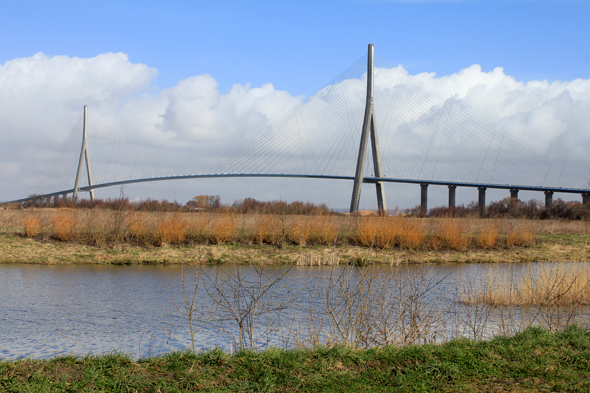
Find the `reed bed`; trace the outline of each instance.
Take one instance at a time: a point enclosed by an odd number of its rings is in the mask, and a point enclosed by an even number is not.
[[[577,306],[590,305],[590,274],[586,264],[578,263],[569,264],[559,263],[550,263],[537,265],[528,265],[517,271],[511,268],[500,270],[492,267],[488,273],[487,280],[479,290],[471,292],[468,296],[463,296],[461,300],[467,303],[484,303],[494,306]]]
[[[163,245],[218,244],[236,243],[243,244],[267,244],[277,246],[288,244],[306,246],[322,245],[329,246],[348,244],[377,249],[438,250],[464,251],[468,249],[491,249],[532,246],[538,236],[557,234],[589,234],[590,222],[556,222],[508,219],[442,218],[419,218],[398,216],[382,217],[357,217],[319,214],[315,215],[284,215],[217,213],[149,212],[97,209],[62,209],[34,209],[3,211],[1,216],[5,226],[21,226],[26,237],[42,239],[50,238],[61,241],[71,241],[83,244],[100,246],[122,243],[129,243],[147,247],[158,247]]]

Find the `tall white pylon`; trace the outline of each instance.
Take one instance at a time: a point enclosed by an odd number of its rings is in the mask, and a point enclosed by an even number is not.
[[[358,210],[359,203],[362,184],[364,180],[364,167],[366,156],[366,145],[370,133],[371,139],[374,173],[376,178],[382,178],[382,171],[380,154],[377,131],[374,102],[374,45],[369,43],[368,50],[367,77],[367,87],[366,106],[358,157],[351,202],[350,211],[352,213]],[[376,187],[378,207],[380,212],[386,212],[386,204],[383,183],[379,181],[373,181]]]
[[[88,106],[84,105],[83,135],[81,151],[75,182],[73,194],[73,200],[75,201],[77,197],[82,169],[83,161],[85,159],[88,178],[88,182],[91,187],[92,183],[92,178],[89,158],[87,138],[87,107]],[[89,190],[91,201],[94,201],[94,194],[93,190]]]

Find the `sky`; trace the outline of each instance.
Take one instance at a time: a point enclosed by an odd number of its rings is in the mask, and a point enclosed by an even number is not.
[[[531,143],[540,156],[549,157],[553,162],[588,168],[585,153],[589,147],[590,77],[590,1],[501,1],[418,1],[352,0],[351,1],[135,1],[0,1],[0,200],[23,197],[34,188],[34,178],[43,171],[78,123],[83,105],[88,105],[98,140],[109,141],[136,163],[157,156],[161,166],[190,166],[189,157],[221,157],[234,146],[280,119],[366,53],[367,43],[375,43],[375,52],[393,68],[419,78],[423,85],[455,100],[494,127]],[[184,202],[199,194],[219,195],[226,204],[245,197],[323,202],[334,208],[347,208],[353,184],[338,181],[263,179],[177,181],[128,186],[123,191],[130,199],[163,198]],[[386,185],[388,206],[411,207],[419,203],[419,186]],[[431,187],[431,207],[446,203],[446,189]],[[364,186],[361,207],[374,208],[376,203],[373,189]],[[476,198],[476,190],[458,189],[457,203],[468,203]],[[121,189],[97,190],[97,197],[117,197]],[[490,192],[489,200],[502,199],[508,192]],[[537,193],[523,193],[522,199],[541,198]],[[143,158],[132,149],[142,148]]]

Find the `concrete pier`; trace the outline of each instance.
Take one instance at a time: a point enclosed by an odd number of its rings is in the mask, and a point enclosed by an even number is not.
[[[510,189],[510,197],[513,199],[518,199],[518,197],[519,189]]]
[[[481,217],[482,215],[482,218],[485,214],[486,193],[487,188],[485,187],[478,187],[478,203]]]
[[[549,210],[553,201],[553,196],[554,192],[552,191],[544,191],[545,197],[545,209],[548,210]]]
[[[422,183],[421,185],[420,183],[421,191],[421,202],[422,214],[426,215],[428,210],[428,184],[426,183]]]
[[[582,193],[582,203],[590,207],[590,192],[586,192],[588,193]]]
[[[455,185],[449,185],[448,187],[449,193],[448,200],[448,204],[449,208],[455,208],[456,206],[456,190],[457,186]]]

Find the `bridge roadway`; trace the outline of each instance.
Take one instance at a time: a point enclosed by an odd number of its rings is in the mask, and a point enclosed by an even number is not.
[[[590,189],[583,189],[556,187],[530,186],[520,185],[479,183],[425,180],[420,180],[397,178],[383,178],[365,177],[362,183],[373,183],[382,182],[416,184],[420,184],[421,188],[421,207],[427,212],[427,187],[430,185],[441,185],[449,187],[449,207],[455,207],[455,191],[457,187],[467,187],[478,188],[479,192],[478,203],[483,214],[485,207],[485,192],[487,188],[498,189],[505,189],[510,190],[511,197],[518,198],[518,191],[522,190],[527,191],[544,191],[546,205],[552,204],[552,197],[554,192],[567,193],[576,193],[582,195],[582,201],[585,205],[590,203]],[[250,177],[254,177],[263,178],[267,177],[280,178],[301,178],[347,180],[354,180],[353,176],[306,175],[286,174],[240,174],[236,173],[230,174],[224,173],[222,174],[208,174],[169,176],[152,178],[145,178],[128,180],[124,180],[79,187],[79,191],[88,191],[96,189],[131,184],[158,181],[188,179],[211,178]],[[37,196],[40,198],[45,198],[73,193],[74,189],[69,189]],[[32,198],[17,199],[6,203],[15,202],[26,202]]]

